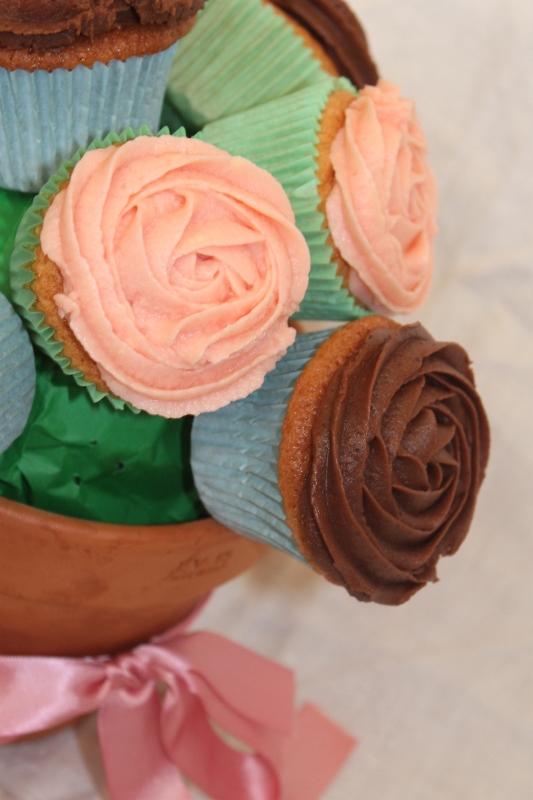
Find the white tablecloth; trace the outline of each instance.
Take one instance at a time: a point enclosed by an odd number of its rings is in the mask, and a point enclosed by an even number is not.
[[[290,559],[274,553],[253,571],[219,590],[200,620],[202,626],[222,633],[297,670],[300,699],[311,699],[360,739],[360,747],[327,792],[324,800],[525,800],[533,797],[533,188],[533,7],[528,0],[401,0],[359,0],[357,7],[383,75],[403,85],[405,95],[414,97],[429,143],[440,190],[440,226],[437,273],[432,295],[419,317],[436,338],[459,341],[469,351],[492,424],[492,458],[472,530],[458,555],[439,564],[441,582],[420,592],[406,606],[392,608],[361,604]],[[0,800],[99,800],[106,797],[92,719],[39,742],[12,745],[0,750]]]

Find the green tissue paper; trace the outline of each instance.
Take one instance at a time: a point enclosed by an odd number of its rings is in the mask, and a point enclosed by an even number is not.
[[[0,495],[31,506],[73,517],[120,524],[155,525],[191,521],[206,515],[193,483],[190,463],[190,438],[191,418],[171,420],[147,414],[116,410],[109,404],[94,404],[85,389],[78,386],[49,358],[36,353],[37,379],[35,397],[28,423],[23,432],[0,457]]]
[[[7,298],[11,300],[10,279],[10,258],[13,250],[16,233],[22,217],[33,201],[33,195],[0,188],[0,290]]]

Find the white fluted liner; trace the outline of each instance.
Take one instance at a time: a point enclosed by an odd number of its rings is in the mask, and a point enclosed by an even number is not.
[[[53,173],[80,148],[85,147],[95,138],[103,138],[111,131],[120,132],[129,126],[135,129],[146,123],[154,132],[158,128],[167,77],[178,44],[153,55],[131,58],[124,61],[113,60],[108,64],[96,63],[90,68],[81,65],[72,70],[57,69],[50,72],[0,69],[0,187],[36,193]]]
[[[35,388],[35,363],[33,350],[27,332],[23,327],[22,322],[7,299],[0,293],[0,453],[4,452],[9,446],[22,432],[28,420],[33,400]]]
[[[306,364],[332,332],[328,330],[315,333],[298,335],[294,344],[266,377],[263,386],[243,400],[234,402],[218,411],[199,415],[194,421],[192,431],[191,461],[195,483],[203,503],[213,517],[233,530],[245,536],[271,545],[303,561],[286,522],[282,499],[278,486],[278,461],[282,427],[287,407],[296,382]]]

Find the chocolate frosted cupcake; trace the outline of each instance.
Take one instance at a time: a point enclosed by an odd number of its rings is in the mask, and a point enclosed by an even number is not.
[[[192,469],[200,497],[213,516],[243,534],[264,541],[305,560],[332,582],[342,585],[359,600],[397,605],[404,602],[429,581],[435,581],[438,557],[455,553],[468,532],[488,458],[489,427],[466,354],[459,345],[435,342],[421,325],[402,326],[383,317],[370,317],[351,323],[335,332],[301,335],[258,392],[222,411],[198,417],[192,428]]]
[[[63,162],[96,137],[103,137],[113,130],[122,130],[129,125],[136,128],[145,123],[154,130],[158,125],[166,82],[177,40],[189,31],[204,0],[171,0],[154,3],[147,0],[115,0],[104,4],[91,0],[75,4],[53,0],[24,0],[13,4],[4,3],[0,8],[0,128],[3,133],[0,142],[0,186],[34,193]]]
[[[358,19],[344,0],[269,0],[294,23],[320,55],[323,65],[328,72],[349,78],[356,87],[362,88],[366,85],[375,85],[378,80],[378,72],[370,54],[365,33]]]

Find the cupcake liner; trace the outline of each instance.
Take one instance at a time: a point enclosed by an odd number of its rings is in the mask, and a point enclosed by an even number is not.
[[[97,62],[90,68],[80,65],[73,70],[57,69],[50,72],[0,69],[0,186],[26,192],[37,192],[50,176],[55,171],[80,148],[85,147],[96,137],[106,136],[110,131],[121,130],[129,126],[135,129],[144,124],[155,130],[158,125],[162,107],[166,80],[176,49],[177,43],[166,50],[149,56],[133,57],[124,61],[114,60],[106,64]]]
[[[24,430],[31,410],[35,388],[35,366],[34,353],[27,333],[24,329],[21,321],[6,298],[0,294],[0,454],[4,452]]]
[[[298,335],[295,342],[273,370],[265,378],[263,386],[244,400],[237,401],[218,411],[200,415],[194,419],[191,440],[191,462],[195,483],[202,502],[213,517],[233,530],[249,538],[264,542],[305,561],[299,551],[286,522],[282,499],[278,484],[278,461],[282,426],[294,387],[303,369],[321,344],[328,339],[332,332],[328,330],[315,333]]]
[[[10,263],[11,289],[14,304],[26,323],[35,344],[61,366],[64,373],[72,376],[78,385],[86,388],[94,402],[98,402],[105,397],[117,409],[129,408],[138,415],[139,410],[122,400],[102,392],[91,382],[86,379],[81,371],[71,366],[70,360],[63,355],[63,345],[55,339],[54,328],[47,324],[43,313],[33,309],[37,297],[29,286],[35,276],[31,266],[35,259],[35,248],[39,243],[39,239],[35,232],[42,224],[44,214],[64,181],[68,181],[72,170],[87,150],[102,148],[115,144],[120,144],[142,135],[165,135],[170,132],[165,128],[155,134],[146,126],[141,126],[137,131],[127,128],[122,134],[110,133],[103,140],[95,139],[86,150],[80,149],[70,161],[65,162],[43,187],[22,219],[15,240],[15,244]],[[181,129],[172,135],[181,136],[185,135],[185,131]]]
[[[324,80],[327,76],[318,60],[286,21],[262,0],[210,0],[204,11],[199,13],[196,25],[183,41],[172,65],[166,95],[178,109],[188,124],[200,128],[206,123],[286,95]]]
[[[75,384],[49,359],[37,351],[35,358],[37,377],[34,402],[28,422],[22,433],[0,457],[0,495],[24,504],[67,516],[109,523],[133,525],[164,525],[191,521],[206,515],[194,487],[190,465],[190,418],[171,420],[141,412],[138,416],[118,411],[106,403],[94,405],[86,391]]]
[[[348,321],[367,315],[368,311],[360,306],[343,284],[342,276],[337,274],[337,265],[333,260],[333,249],[328,242],[329,232],[324,214],[319,210],[320,198],[318,190],[319,184],[316,174],[320,122],[329,97],[333,91],[341,90],[356,91],[346,79],[329,78],[317,85],[308,87],[289,96],[206,125],[202,133],[205,140],[233,154],[245,157],[271,172],[282,185],[290,199],[298,227],[305,236],[311,255],[311,267],[308,289],[298,313],[293,316],[297,319],[322,319]]]

